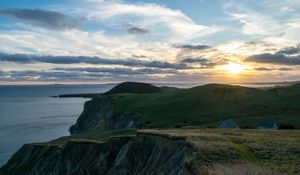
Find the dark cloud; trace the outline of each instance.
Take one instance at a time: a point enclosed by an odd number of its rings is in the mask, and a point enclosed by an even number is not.
[[[296,46],[298,47],[290,47],[284,48],[278,51],[273,54],[269,53],[265,53],[256,55],[249,56],[245,61],[251,62],[264,63],[276,64],[291,65],[300,65],[300,45]]]
[[[251,62],[262,63],[281,64],[286,65],[300,65],[300,55],[292,56],[288,56],[284,54],[278,53],[273,54],[267,53],[262,53],[264,54],[254,55],[253,55],[247,58],[245,61]]]
[[[137,58],[147,58],[147,56],[145,55],[137,55],[133,54],[132,57]]]
[[[59,12],[49,11],[50,10],[34,9],[4,9],[0,10],[0,16],[5,16],[14,18],[19,19],[26,23],[28,23],[32,25],[38,26],[49,29],[56,30],[62,30],[79,27],[78,26],[84,21],[84,18],[73,18]]]
[[[288,68],[282,67],[284,68],[282,68],[277,69],[281,71],[285,71],[294,70],[292,68]]]
[[[127,31],[129,34],[140,35],[142,35],[150,33],[150,31],[146,29],[140,28],[141,27],[130,26]]]
[[[205,58],[187,58],[185,59],[184,59],[180,62],[185,63],[206,63],[209,61]]]
[[[249,47],[261,45],[262,46],[268,47],[275,46],[273,43],[271,43],[260,41],[250,41],[246,42],[241,46],[245,47]]]
[[[131,67],[161,68],[170,69],[185,69],[189,68],[186,64],[180,63],[174,63],[159,61],[148,61],[133,59],[110,59],[97,57],[81,56],[59,56],[43,55],[21,54],[8,54],[0,53],[0,61],[4,61],[20,63],[32,63],[39,62],[57,64],[75,64],[84,63],[89,64],[110,65],[121,65]]]
[[[255,67],[257,68],[253,68],[257,71],[275,71],[273,70],[286,71],[292,70],[294,69],[284,67],[280,68],[274,68],[260,67]]]
[[[98,74],[92,73],[69,72],[59,71],[36,71],[26,70],[24,71],[12,71],[6,72],[1,75],[0,76],[0,80],[5,81],[73,81],[90,80],[94,80],[105,77],[105,75]]]
[[[203,50],[210,49],[213,47],[206,45],[180,45],[175,47],[185,49],[194,50]]]
[[[300,54],[300,44],[296,47],[290,47],[284,48],[278,51],[277,54],[282,54],[291,55]]]
[[[124,79],[128,80],[129,79],[138,80],[138,79],[142,80],[146,78],[151,78],[155,74],[159,74],[172,75],[176,73],[176,70],[168,70],[156,69],[142,68],[138,69],[124,68],[94,68],[91,67],[87,68],[56,68],[46,71],[34,71],[30,70],[20,71],[13,71],[3,72],[5,71],[0,72],[0,80],[3,81],[65,81],[93,81],[106,80],[110,81],[114,80],[119,81],[124,81]]]
[[[208,67],[213,67],[217,65],[217,63],[210,62],[208,59],[204,58],[186,58],[182,60],[181,59],[181,63],[192,64],[200,64],[201,66]]]
[[[141,68],[136,69],[128,68],[100,68],[89,67],[85,68],[55,68],[51,70],[66,71],[79,72],[98,73],[103,73],[114,74],[133,75],[137,75],[154,74],[172,74],[177,73],[177,71],[173,69],[165,69]]]
[[[274,70],[274,69],[263,67],[256,67],[255,70],[258,71],[270,71]]]
[[[249,46],[254,46],[258,44],[256,41],[247,41],[249,42],[245,42],[244,45]]]

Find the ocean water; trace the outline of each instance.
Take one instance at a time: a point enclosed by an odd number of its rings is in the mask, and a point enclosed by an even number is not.
[[[25,143],[42,142],[51,140],[61,136],[69,135],[68,129],[76,120],[82,111],[84,102],[90,99],[82,98],[50,98],[48,97],[61,94],[84,93],[100,93],[109,89],[114,85],[47,85],[43,86],[0,86],[0,167]]]

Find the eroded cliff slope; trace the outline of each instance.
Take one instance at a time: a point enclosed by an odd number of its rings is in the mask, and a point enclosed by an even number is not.
[[[16,153],[2,169],[3,173],[14,175],[29,174],[27,175],[46,174],[82,175],[91,174],[95,175],[114,174],[126,174],[130,175],[145,174],[189,174],[185,167],[186,158],[192,154],[186,144],[185,139],[173,139],[157,136],[140,134],[136,137],[132,136],[112,137],[106,142],[87,140],[70,140],[64,145],[57,145],[49,143],[45,144],[26,144]]]
[[[300,149],[299,131],[280,131],[232,130],[202,129],[193,129],[191,130],[139,130],[137,134],[135,130],[124,130],[105,132],[95,131],[61,138],[50,142],[37,144],[26,144],[9,160],[7,164],[0,169],[0,174],[11,175],[33,175],[40,174],[63,175],[113,175],[118,174],[131,175],[146,174],[158,174],[175,175],[179,174],[210,175],[239,175],[243,174],[254,175],[260,174],[263,175],[291,175],[300,173]]]
[[[134,114],[116,113],[115,109],[116,109],[115,105],[112,101],[110,97],[104,96],[100,96],[89,101],[84,104],[84,109],[74,125],[70,127],[70,133],[72,134],[76,134],[96,129],[105,131],[106,130],[114,130],[119,129],[132,128],[136,126],[137,121],[139,118],[138,116]]]

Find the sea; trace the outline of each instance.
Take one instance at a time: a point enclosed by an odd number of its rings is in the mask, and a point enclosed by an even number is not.
[[[52,96],[63,94],[95,93],[102,93],[112,88],[116,84],[99,84],[97,85],[4,85],[0,86],[0,167],[5,164],[10,157],[23,145],[26,143],[45,142],[63,136],[69,135],[68,128],[73,124],[74,124],[82,111],[84,103],[90,99],[86,98],[53,98]],[[155,84],[158,86],[168,86],[186,88],[194,86],[196,84]],[[271,86],[269,85],[259,85],[262,86]]]
[[[113,84],[107,84],[103,85],[48,85],[4,86],[0,86],[0,167],[5,164],[10,157],[25,143],[44,142],[63,136],[69,135],[68,128],[77,121],[76,120],[82,111],[84,102],[90,99],[85,98],[52,98],[51,96],[62,94],[91,93],[99,93],[104,92],[114,86]]]

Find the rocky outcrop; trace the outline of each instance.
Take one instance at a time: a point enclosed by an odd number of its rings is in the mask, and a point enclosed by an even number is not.
[[[111,138],[106,142],[101,142],[85,140],[77,140],[69,141],[65,146],[41,144],[26,144],[10,159],[6,165],[1,168],[0,172],[10,175],[28,174],[29,175],[44,174],[59,175],[57,174],[72,175],[83,175],[90,174],[95,175],[99,174],[103,175],[126,174],[130,175],[145,174],[191,174],[187,168],[186,161],[191,154],[191,150],[187,145],[186,140],[182,138],[170,138],[162,136],[144,134],[140,133],[136,137],[132,136],[115,137]]]
[[[77,120],[75,125],[71,126],[70,128],[70,132],[71,134],[75,134],[92,130],[96,129],[101,130],[112,130],[117,129],[134,128],[136,125],[137,121],[139,117],[133,114],[116,114],[115,111],[115,107],[113,103],[111,102],[110,98],[106,96],[101,96],[103,97],[98,97],[91,100],[85,103],[83,112],[81,114]]]

